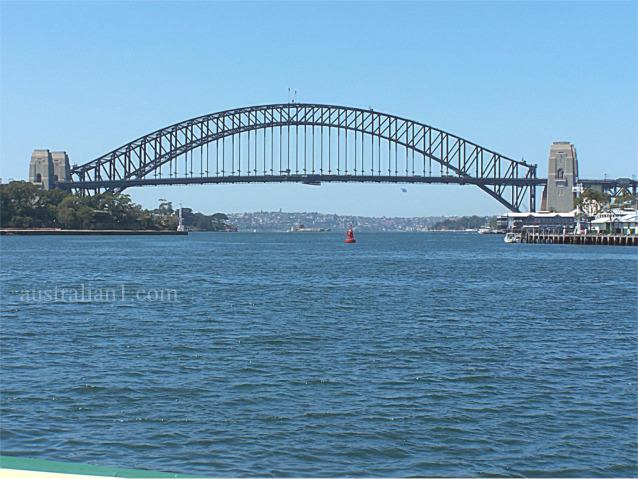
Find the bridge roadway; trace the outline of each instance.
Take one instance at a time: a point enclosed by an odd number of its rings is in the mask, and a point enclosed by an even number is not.
[[[322,183],[383,183],[406,184],[440,184],[479,185],[536,186],[544,186],[548,180],[540,178],[483,178],[448,176],[438,177],[411,175],[406,176],[384,175],[330,175],[283,174],[279,175],[242,175],[175,177],[171,178],[146,178],[118,180],[83,181],[61,182],[56,183],[58,187],[67,189],[74,188],[88,189],[101,188],[109,189],[114,188],[125,188],[139,186],[181,185],[190,184],[221,184],[256,183],[299,183],[318,186]]]

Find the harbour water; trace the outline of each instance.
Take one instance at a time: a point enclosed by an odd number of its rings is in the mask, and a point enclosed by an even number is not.
[[[638,255],[635,249],[603,246],[504,244],[501,236],[466,234],[357,234],[357,245],[344,245],[342,232],[321,234],[192,234],[187,237],[2,237],[1,242],[2,315],[1,322],[1,453],[7,455],[219,476],[448,476],[452,475],[599,476],[638,476],[638,322]]]

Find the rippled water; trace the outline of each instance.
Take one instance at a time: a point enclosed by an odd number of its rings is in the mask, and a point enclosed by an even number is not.
[[[356,245],[342,245],[342,234],[200,234],[178,237],[2,237],[1,402],[2,424],[1,453],[10,455],[210,475],[393,476],[429,475],[636,476],[638,441],[638,249],[618,247],[551,245],[504,245],[501,237],[469,234],[360,234]],[[88,289],[102,291],[104,297],[87,298]]]

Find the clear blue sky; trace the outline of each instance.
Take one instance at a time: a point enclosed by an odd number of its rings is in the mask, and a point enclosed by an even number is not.
[[[549,145],[557,139],[576,143],[583,177],[628,176],[638,173],[638,2],[468,2],[286,3],[159,2],[0,2],[1,28],[1,66],[0,177],[26,179],[32,148],[67,149],[73,163],[84,163],[147,132],[193,116],[239,106],[286,101],[288,86],[299,90],[299,100],[367,107],[427,122],[510,156],[539,164],[539,173],[544,176]],[[405,194],[395,185],[267,185],[217,186],[210,185],[128,189],[135,200],[151,207],[162,196],[206,212],[270,210],[330,212],[375,215],[492,214],[503,210],[495,200],[471,186],[411,186]]]

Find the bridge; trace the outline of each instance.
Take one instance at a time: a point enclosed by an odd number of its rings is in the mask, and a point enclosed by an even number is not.
[[[153,185],[295,182],[311,185],[336,182],[475,185],[511,211],[519,211],[526,206],[529,211],[536,211],[536,187],[547,185],[547,179],[537,178],[537,165],[514,159],[453,134],[423,123],[373,110],[341,106],[292,102],[232,109],[192,118],[160,129],[129,142],[85,164],[71,167],[69,174],[52,177],[52,186],[90,194],[103,191],[122,191],[129,187]],[[635,191],[637,181],[628,180]],[[612,179],[609,188],[619,187]]]

